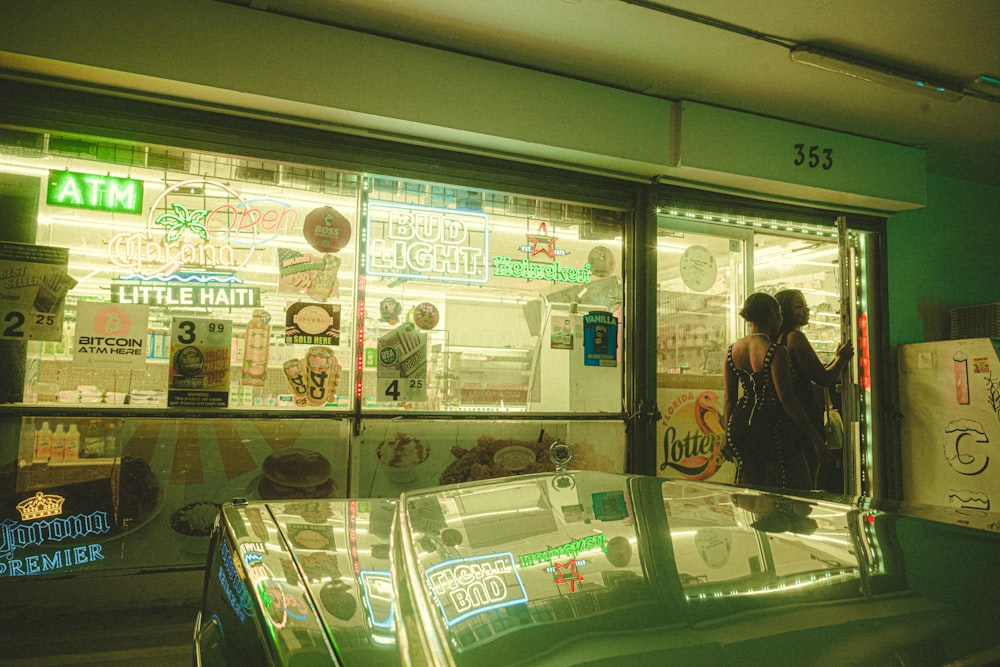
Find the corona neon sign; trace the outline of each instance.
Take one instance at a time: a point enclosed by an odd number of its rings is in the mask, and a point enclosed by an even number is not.
[[[290,234],[297,229],[299,212],[286,203],[266,198],[246,199],[226,184],[202,179],[194,179],[171,185],[150,206],[145,232],[126,232],[115,236],[108,242],[108,259],[114,266],[138,272],[166,274],[177,272],[181,267],[215,268],[234,271],[246,265],[255,249],[272,241],[280,234]],[[153,230],[162,230],[161,238],[153,237]],[[192,202],[199,202],[199,207],[191,206]]]
[[[89,514],[78,514],[65,517],[60,516],[64,500],[62,496],[37,492],[35,496],[23,500],[16,506],[22,518],[21,523],[8,518],[0,522],[0,577],[34,575],[104,559],[101,544],[88,544],[59,549],[54,552],[14,557],[15,552],[21,549],[40,546],[53,542],[107,534],[111,529],[106,512],[96,511]]]

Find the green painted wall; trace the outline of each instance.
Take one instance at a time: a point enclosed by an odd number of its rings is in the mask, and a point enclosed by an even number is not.
[[[928,175],[928,203],[925,208],[898,213],[890,218],[887,229],[889,332],[891,345],[947,339],[950,335],[950,309],[957,306],[1000,302],[1000,189],[946,177]]]

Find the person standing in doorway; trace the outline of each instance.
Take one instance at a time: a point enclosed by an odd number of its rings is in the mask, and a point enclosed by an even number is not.
[[[842,343],[837,349],[832,361],[823,364],[805,333],[801,329],[809,323],[810,313],[804,294],[798,289],[787,289],[774,294],[782,310],[782,323],[777,340],[787,347],[791,361],[791,375],[793,391],[802,405],[811,424],[822,432],[825,401],[822,388],[829,388],[839,380],[853,357],[854,350],[850,342]],[[818,470],[821,478],[820,488],[830,491],[843,492],[842,469],[838,466],[835,454],[825,448],[820,457],[815,456],[810,448],[805,448],[811,469]],[[792,435],[803,443],[808,436],[806,432],[798,431]]]
[[[822,433],[811,424],[796,396],[791,383],[790,360],[787,348],[776,341],[782,323],[781,308],[773,296],[757,292],[747,298],[739,314],[749,323],[749,333],[732,344],[728,349],[725,373],[725,418],[727,426],[725,455],[736,463],[735,483],[787,489],[812,489],[814,482],[800,439],[792,436],[800,431],[808,435],[808,444],[817,454],[824,447]]]

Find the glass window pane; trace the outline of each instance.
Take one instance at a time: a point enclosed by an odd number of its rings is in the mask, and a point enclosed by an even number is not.
[[[840,340],[840,306],[839,249],[835,238],[818,238],[778,236],[765,233],[755,233],[753,290],[774,294],[781,290],[796,289],[802,292],[809,307],[809,323],[801,329],[809,339],[821,360],[826,363],[832,360]]]
[[[533,412],[621,412],[622,252],[623,212],[417,182],[372,177],[365,202],[364,341],[363,405],[370,409],[396,409]]]

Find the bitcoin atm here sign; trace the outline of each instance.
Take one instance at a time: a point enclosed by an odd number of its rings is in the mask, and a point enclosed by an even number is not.
[[[148,326],[148,305],[124,305],[93,302],[80,302],[77,309],[76,336],[74,343],[73,366],[79,368],[106,368],[118,370],[144,370],[147,352]]]

